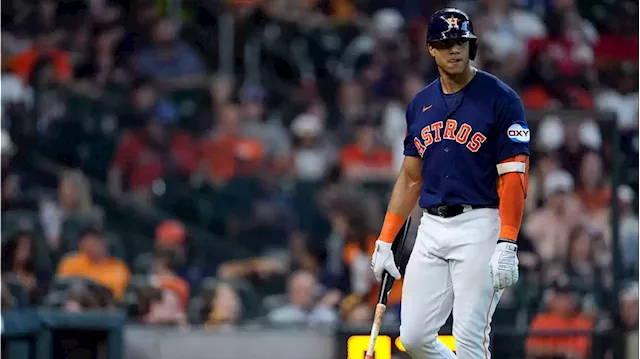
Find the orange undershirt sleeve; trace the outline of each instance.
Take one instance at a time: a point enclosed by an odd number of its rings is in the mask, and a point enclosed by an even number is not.
[[[529,157],[525,155],[517,155],[501,162],[501,163],[510,162],[525,162],[525,173],[511,172],[501,175],[498,179],[498,193],[500,200],[499,211],[501,222],[500,238],[516,241],[520,228],[524,210],[524,204],[527,192],[529,164]]]
[[[388,212],[385,216],[384,222],[378,239],[387,243],[392,243],[400,230],[404,224],[405,218],[395,213]]]

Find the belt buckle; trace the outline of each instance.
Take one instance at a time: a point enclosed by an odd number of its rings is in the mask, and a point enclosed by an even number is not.
[[[437,209],[437,212],[440,217],[447,217],[448,213],[447,207],[443,206],[439,206]]]

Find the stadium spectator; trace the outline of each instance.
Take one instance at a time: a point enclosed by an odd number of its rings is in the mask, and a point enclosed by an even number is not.
[[[240,102],[241,131],[246,137],[258,139],[262,144],[264,151],[264,155],[271,170],[277,173],[288,169],[290,161],[291,151],[291,140],[286,130],[282,125],[278,118],[273,118],[273,114],[267,112],[267,93],[264,87],[258,84],[250,83],[242,87],[239,94]]]
[[[120,116],[120,121],[119,125],[124,129],[135,129],[144,126],[153,116],[158,100],[158,93],[151,80],[144,78],[140,78],[135,80],[134,80],[131,86],[130,105],[126,108],[125,113]]]
[[[593,216],[599,212],[608,209],[611,199],[611,193],[604,176],[602,159],[597,153],[589,152],[582,157],[582,161],[580,165],[579,176],[580,184],[576,190],[576,194],[589,214]]]
[[[337,314],[333,308],[338,303],[340,298],[335,292],[331,292],[319,301],[318,285],[316,277],[312,273],[305,271],[297,271],[290,276],[288,284],[288,295],[289,303],[284,306],[272,310],[268,315],[270,322],[279,325],[298,325],[327,326],[336,324],[338,319]]]
[[[136,271],[144,273],[151,273],[154,259],[154,253],[157,252],[170,251],[175,255],[174,264],[179,266],[182,265],[186,258],[186,250],[185,246],[186,234],[186,230],[182,222],[173,219],[161,222],[156,228],[154,242],[154,252],[151,253],[144,253],[138,256],[135,261],[136,265]]]
[[[109,188],[112,194],[120,197],[126,192],[129,198],[135,200],[142,205],[149,205],[152,198],[152,187],[155,181],[165,176],[175,175],[181,177],[190,176],[197,166],[197,154],[191,136],[184,131],[172,127],[177,120],[175,110],[165,103],[159,103],[154,110],[152,118],[148,119],[144,128],[126,133],[122,138],[116,150],[109,173],[108,180]]]
[[[425,85],[423,77],[416,73],[407,73],[404,78],[404,84],[401,96],[397,99],[392,100],[385,106],[382,118],[382,134],[384,142],[391,151],[393,158],[393,172],[396,173],[400,170],[401,165],[404,159],[404,141],[406,134],[406,107],[416,93],[418,93]]]
[[[136,320],[141,324],[177,326],[186,325],[186,316],[178,298],[172,291],[149,286],[140,288],[137,292],[136,315]]]
[[[329,109],[328,124],[329,128],[336,131],[341,146],[350,142],[355,131],[356,123],[365,116],[368,115],[367,106],[364,89],[361,85],[355,82],[344,81],[340,86],[336,105]]]
[[[555,170],[546,175],[543,187],[545,202],[544,206],[529,215],[523,223],[523,231],[532,241],[538,253],[545,262],[566,258],[569,234],[581,221],[581,210],[578,202],[573,196],[574,181],[570,174],[562,170]]]
[[[2,258],[1,262],[3,279],[12,281],[21,286],[25,292],[30,303],[34,304],[38,304],[48,289],[48,274],[38,270],[38,255],[35,242],[35,234],[29,230],[20,230],[2,242]]]
[[[13,60],[13,71],[23,80],[25,84],[31,84],[34,74],[34,70],[38,70],[38,65],[42,63],[50,63],[53,73],[52,80],[63,83],[68,81],[72,78],[73,72],[72,64],[70,62],[67,53],[58,47],[58,39],[52,29],[46,28],[39,30],[34,40],[33,46],[28,50],[16,56]]]
[[[90,292],[86,290],[77,290],[70,293],[63,306],[64,311],[72,313],[78,313],[82,312],[86,310],[99,309],[100,305],[96,297]]]
[[[325,176],[331,166],[336,160],[337,155],[334,147],[325,136],[325,121],[317,115],[309,113],[303,113],[295,118],[292,123],[290,129],[293,136],[294,145],[293,164],[293,169],[295,177],[301,180],[318,181]]]
[[[0,297],[1,303],[0,301],[1,309],[4,310],[9,310],[15,308],[16,304],[15,299],[8,287],[2,279],[1,286]]]
[[[630,359],[637,357],[639,347],[638,338],[638,309],[639,305],[638,296],[638,282],[627,283],[621,295],[621,300],[620,315],[624,328],[623,327],[626,346],[626,354],[625,358]]]
[[[580,123],[575,121],[565,121],[562,131],[563,135],[562,145],[558,148],[558,155],[562,168],[566,170],[576,179],[580,179],[580,167],[582,159],[589,150],[588,146],[584,143],[583,138],[580,134]]]
[[[593,327],[592,321],[579,312],[577,300],[577,294],[568,283],[558,283],[552,290],[546,306],[548,310],[537,315],[533,320],[530,327],[531,331],[539,332],[528,337],[526,345],[527,357],[539,359],[555,358],[572,359],[588,359],[591,345],[590,334],[583,334],[565,335],[551,332],[560,330],[571,331],[590,331]]]
[[[600,90],[595,98],[595,103],[598,110],[605,111],[610,111],[615,113],[617,122],[621,131],[625,134],[638,131],[638,90],[637,85],[633,79],[634,71],[631,64],[625,63],[614,67],[612,71],[603,71],[602,81],[605,87]]]
[[[19,167],[16,158],[17,149],[13,141],[5,129],[3,128],[1,142],[1,165],[2,169],[1,174],[2,181],[1,190],[2,211],[14,210],[32,206],[24,196],[25,192],[33,182]]]
[[[215,187],[225,184],[234,177],[252,175],[260,169],[265,156],[265,147],[257,137],[253,137],[243,131],[238,106],[231,104],[226,104],[218,109],[215,127],[207,136],[201,140],[200,149],[200,168],[202,175],[208,183]]]
[[[214,75],[211,81],[209,90],[211,99],[212,107],[215,109],[221,106],[226,104],[232,100],[234,94],[235,88],[235,82],[234,78],[230,75],[222,73],[217,73],[219,74]]]
[[[240,297],[234,288],[229,283],[221,282],[216,285],[210,301],[210,310],[207,314],[207,319],[205,325],[206,329],[227,329],[239,324],[242,318],[242,305]]]
[[[639,234],[638,230],[639,226],[638,217],[634,212],[632,207],[634,199],[634,194],[632,189],[627,185],[620,185],[617,190],[617,197],[619,201],[620,211],[620,239],[621,252],[623,257],[624,263],[629,270],[635,271],[639,260],[638,254],[639,250]]]
[[[90,227],[83,230],[79,239],[78,252],[69,255],[62,259],[58,267],[57,276],[64,277],[85,277],[105,286],[110,289],[117,300],[121,300],[130,277],[130,272],[125,263],[120,260],[109,255],[107,246],[104,235],[101,231],[95,228]]]
[[[189,45],[177,37],[175,25],[168,18],[161,18],[153,25],[153,44],[137,53],[134,58],[134,68],[139,75],[152,77],[163,91],[173,91],[183,89],[191,89],[203,87],[206,83],[206,69],[200,54]]]
[[[525,9],[518,8],[513,0],[493,0],[491,1],[481,1],[481,6],[485,8],[479,13],[474,22],[476,31],[483,40],[484,46],[480,47],[480,56],[478,60],[482,67],[494,74],[508,83],[514,84],[522,71],[527,66],[526,57],[527,42],[533,38],[543,37],[546,33],[546,29],[539,17]]]
[[[603,19],[602,34],[595,49],[595,54],[599,64],[602,66],[612,65],[620,62],[630,62],[636,64],[638,61],[638,23],[635,19],[638,12],[638,7],[636,3],[632,1],[615,2],[609,9],[607,16]]]
[[[601,262],[598,258],[598,255],[594,253],[596,246],[595,244],[596,240],[584,227],[577,227],[569,234],[568,255],[565,271],[569,279],[579,296],[594,301],[593,308],[589,308],[595,313],[602,306],[607,299],[607,295],[606,278],[608,269],[601,267]]]
[[[380,142],[376,132],[377,128],[367,119],[363,119],[357,122],[355,133],[355,140],[343,148],[340,155],[340,161],[343,172],[346,178],[353,181],[376,180],[388,180],[396,175],[392,170],[392,156],[389,150],[379,145]]]
[[[531,39],[528,43],[528,50],[530,65],[527,83],[530,87],[523,93],[523,101],[528,108],[545,108],[557,101],[563,105],[572,108],[592,108],[593,104],[590,94],[584,89],[588,84],[587,74],[593,62],[593,57],[587,44],[576,43],[573,38],[573,34],[568,31],[572,28],[568,25],[573,22],[572,16],[556,9],[548,12],[545,16],[545,23],[547,30],[546,36]]]
[[[342,301],[340,309],[340,318],[343,323],[354,325],[366,325],[372,322],[374,312],[370,305],[364,301],[362,297],[358,296],[351,296],[353,297],[346,298]]]
[[[539,154],[536,165],[532,167],[529,176],[529,184],[527,193],[527,197],[525,200],[525,209],[528,214],[534,212],[544,201],[544,189],[543,189],[545,180],[548,174],[555,170],[560,169],[560,165],[555,155],[543,152]]]
[[[190,291],[189,284],[182,278],[177,275],[175,270],[178,266],[176,253],[172,251],[159,251],[155,253],[152,269],[152,282],[164,290],[170,290],[177,296],[183,309],[187,309],[190,296]]]
[[[3,50],[1,83],[3,90],[0,97],[2,108],[1,113],[3,116],[3,130],[8,127],[7,125],[11,119],[15,117],[12,110],[16,107],[29,108],[33,105],[33,98],[34,94],[32,88],[23,82],[21,78],[14,73],[10,71],[12,60],[7,60]]]
[[[103,213],[101,209],[93,204],[91,189],[89,181],[85,175],[79,170],[69,170],[61,174],[58,185],[56,200],[48,201],[44,201],[40,206],[40,220],[49,246],[55,251],[59,250],[63,225],[66,220],[72,218],[90,218],[98,223],[102,221]]]

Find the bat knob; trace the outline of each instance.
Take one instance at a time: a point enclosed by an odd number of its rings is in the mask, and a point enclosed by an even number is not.
[[[373,356],[371,355],[367,355],[366,354],[365,359],[373,359]]]

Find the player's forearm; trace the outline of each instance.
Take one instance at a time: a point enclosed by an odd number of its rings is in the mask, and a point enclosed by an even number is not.
[[[516,162],[523,162],[525,167],[524,173],[516,172],[508,172],[500,176],[500,185],[498,189],[499,193],[500,201],[499,211],[501,220],[500,238],[516,241],[520,229],[524,211],[527,186],[528,157],[518,155],[503,161],[503,163]]]
[[[419,197],[422,181],[421,177],[413,178],[405,171],[401,171],[394,186],[381,232],[379,238],[380,240],[391,243],[402,226],[406,218],[412,211]]]
[[[419,197],[422,180],[421,178],[416,179],[412,179],[407,173],[401,172],[397,179],[393,189],[387,211],[397,214],[403,218],[403,222],[413,209],[414,208]]]

